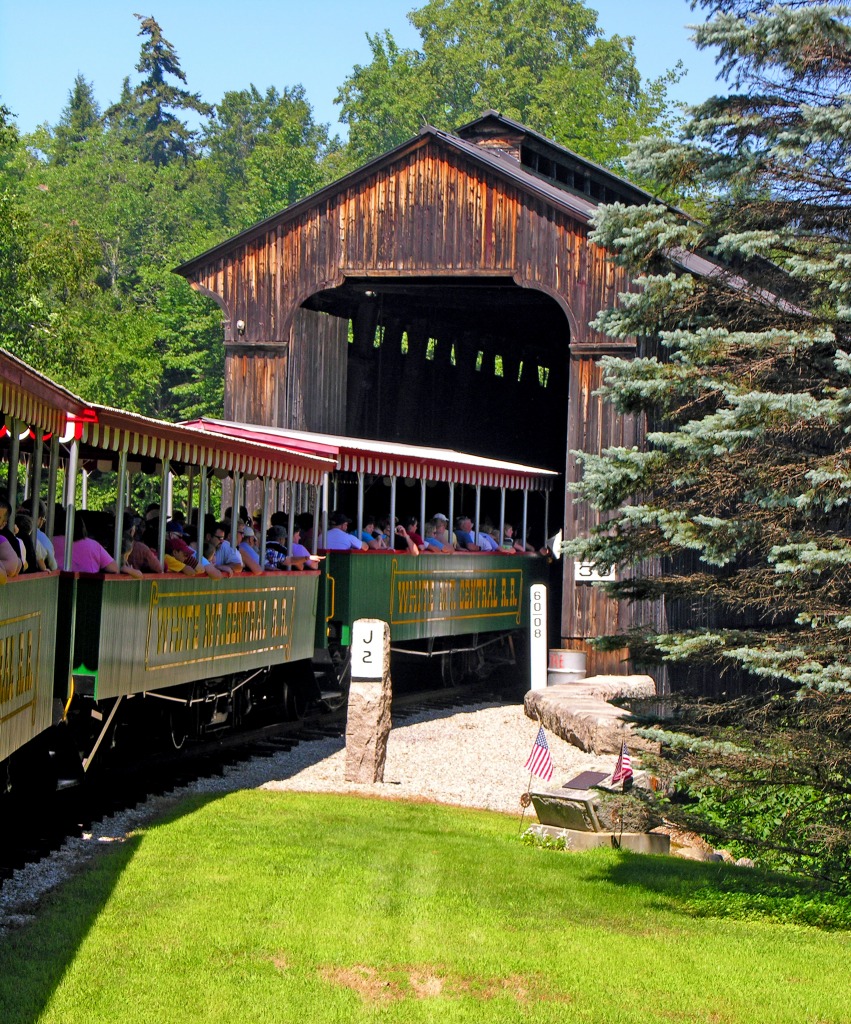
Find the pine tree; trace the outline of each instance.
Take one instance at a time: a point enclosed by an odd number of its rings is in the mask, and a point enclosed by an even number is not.
[[[95,98],[92,83],[88,82],[82,74],[78,74],[70,91],[68,102],[54,131],[50,157],[53,164],[67,164],[85,143],[102,130],[102,125],[100,109]]]
[[[207,117],[212,111],[212,106],[201,100],[200,95],[180,88],[170,83],[167,78],[175,78],[185,84],[187,80],[174,47],[163,35],[161,28],[154,18],[135,14],[140,23],[139,35],[145,37],[136,69],[144,77],[131,91],[126,80],[121,100],[107,111],[107,116],[115,127],[122,127],[129,140],[136,139],[141,146],[144,158],[159,168],[177,159],[187,160],[194,152],[195,133],[173,111],[193,111]]]
[[[691,196],[702,207],[699,221],[664,205],[600,208],[593,238],[633,272],[636,290],[599,315],[595,324],[613,338],[638,337],[640,358],[605,358],[604,397],[621,412],[645,416],[650,429],[645,449],[611,449],[599,457],[585,453],[577,497],[601,509],[607,522],[571,553],[621,567],[620,580],[607,588],[621,600],[665,602],[669,631],[628,637],[636,656],[680,666],[679,679],[687,688],[714,672],[730,695],[739,679],[743,696],[688,711],[682,733],[658,732],[680,791],[701,799],[692,810],[705,828],[772,852],[775,860],[851,880],[851,517],[851,121],[851,8],[837,3],[698,0],[711,17],[695,31],[699,47],[717,47],[723,75],[735,90],[692,109],[682,140],[668,145],[646,140],[635,148],[629,168],[667,193]]]

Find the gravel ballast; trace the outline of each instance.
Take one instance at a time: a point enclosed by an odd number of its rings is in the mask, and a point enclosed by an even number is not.
[[[530,775],[523,767],[537,735],[537,725],[525,716],[522,705],[485,704],[444,711],[422,712],[391,728],[383,783],[357,784],[344,781],[345,749],[343,738],[303,741],[292,750],[252,760],[225,770],[225,775],[202,779],[98,822],[88,834],[67,840],[58,851],[15,872],[0,888],[0,932],[29,920],[39,900],[110,842],[122,841],[132,832],[154,820],[181,799],[195,793],[223,793],[259,787],[268,791],[334,792],[400,799],[422,799],[453,805],[521,814],[520,795],[529,788]],[[548,786],[557,787],[583,770],[611,771],[611,759],[584,753],[559,738],[548,736],[555,774]]]

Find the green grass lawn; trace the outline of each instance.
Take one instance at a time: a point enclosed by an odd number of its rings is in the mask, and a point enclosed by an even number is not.
[[[325,795],[247,792],[184,804],[170,819],[110,850],[46,901],[35,922],[0,940],[0,1022],[145,1024],[374,1021],[675,1022],[828,1024],[851,1021],[851,937],[848,906],[802,883],[729,867],[603,851],[572,855],[526,846],[518,840],[518,821],[510,817],[443,807]]]

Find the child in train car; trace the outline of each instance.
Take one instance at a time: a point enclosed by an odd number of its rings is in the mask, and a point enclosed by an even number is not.
[[[282,571],[290,568],[286,543],[286,531],[282,525],[273,524],[267,532],[267,538],[264,568],[268,571]]]
[[[227,566],[217,567],[213,561],[215,554],[215,547],[211,541],[207,540],[199,557],[199,563],[201,568],[206,575],[211,578],[230,578],[233,574],[232,570]]]
[[[155,552],[149,544],[145,542],[146,521],[137,515],[131,513],[129,531],[132,536],[133,543],[128,558],[128,566],[143,573],[162,573],[164,569]]]
[[[23,511],[17,511],[13,528],[19,544],[24,550],[24,565],[23,573],[30,574],[45,571],[44,563],[38,561],[36,551],[32,540],[33,524],[31,516]]]
[[[204,571],[199,567],[198,559],[194,552],[184,540],[182,523],[172,519],[166,525],[165,568],[165,572],[175,572],[194,576]]]
[[[37,511],[35,539],[34,543],[37,561],[48,571],[54,571],[58,568],[55,557],[53,543],[43,530],[46,520],[47,510],[44,501],[39,501],[36,507]],[[26,501],[22,507],[23,511],[33,514],[33,504]]]
[[[132,565],[130,560],[135,541],[134,536],[134,531],[132,529],[123,531],[122,536],[121,572],[128,575],[138,578],[142,578],[144,574],[141,570],[136,568]]]

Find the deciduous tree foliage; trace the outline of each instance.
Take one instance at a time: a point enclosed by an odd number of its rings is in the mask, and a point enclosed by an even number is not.
[[[702,1],[712,17],[696,31],[698,45],[718,48],[723,71],[733,90],[694,109],[680,144],[641,143],[630,160],[642,178],[701,200],[704,216],[698,222],[664,206],[600,208],[593,237],[634,272],[635,290],[598,316],[596,325],[613,338],[639,337],[641,358],[605,358],[604,398],[622,412],[646,416],[651,429],[645,450],[614,448],[598,457],[586,453],[578,496],[604,512],[606,524],[573,552],[621,568],[621,579],[607,589],[622,600],[664,601],[673,629],[629,638],[638,656],[681,666],[680,679],[744,679],[744,697],[688,717],[687,734],[660,733],[683,786],[703,798],[697,809],[705,825],[744,842],[761,844],[780,859],[851,880],[851,755],[851,439],[851,275],[851,8],[841,4]],[[687,270],[687,253],[706,258],[701,268]]]
[[[604,38],[596,23],[596,13],[579,0],[430,0],[408,16],[422,38],[422,50],[400,49],[389,32],[367,36],[373,57],[369,65],[356,65],[336,97],[342,108],[341,120],[349,125],[351,156],[360,163],[414,136],[424,122],[450,131],[491,108],[522,122],[591,159],[614,164],[629,140],[654,130],[664,126],[666,78],[644,84],[636,66],[630,37]]]

